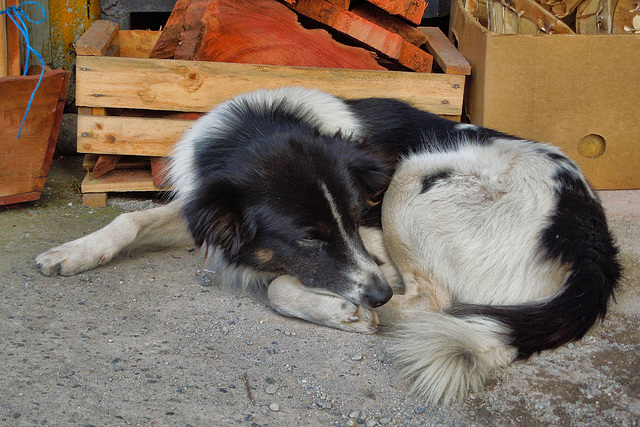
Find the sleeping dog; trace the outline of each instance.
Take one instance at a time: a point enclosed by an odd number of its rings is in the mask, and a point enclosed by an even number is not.
[[[476,126],[452,122],[393,99],[343,100],[321,92],[298,87],[246,93],[222,104],[197,121],[174,148],[170,175],[176,198],[164,207],[121,215],[105,228],[41,254],[35,261],[44,275],[71,275],[104,264],[121,252],[144,246],[163,247],[192,244],[200,245],[208,268],[218,273],[224,283],[267,285],[270,303],[279,313],[346,330],[371,334],[380,322],[393,324],[394,356],[417,392],[431,403],[449,402],[479,389],[493,369],[581,338],[605,313],[622,272],[601,205],[576,165],[553,146],[525,140]]]

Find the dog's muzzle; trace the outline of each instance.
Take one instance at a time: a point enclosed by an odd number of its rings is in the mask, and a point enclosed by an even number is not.
[[[364,293],[369,305],[373,308],[381,306],[390,300],[393,295],[393,292],[387,281],[376,275],[372,275],[368,283],[364,288]]]

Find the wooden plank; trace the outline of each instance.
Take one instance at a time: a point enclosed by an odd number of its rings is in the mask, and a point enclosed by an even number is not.
[[[115,169],[149,169],[150,165],[149,158],[142,156],[121,156],[120,161],[116,165]],[[89,153],[84,155],[83,162],[83,170],[87,172],[92,171],[97,162],[99,157],[104,156],[100,154]]]
[[[87,173],[82,183],[82,193],[88,193],[128,192],[151,191],[164,191],[164,189],[157,187],[153,184],[153,178],[150,170],[115,170],[99,178],[94,178],[91,173]]]
[[[7,35],[6,30],[7,18],[6,14],[2,14],[0,17],[0,78],[8,75],[8,55],[7,46],[8,48]],[[6,10],[6,0],[0,0],[0,10]]]
[[[328,2],[340,7],[340,8],[345,9],[349,9],[350,3],[351,5],[351,0],[327,0]],[[299,0],[282,0],[283,2],[294,5]]]
[[[400,16],[415,24],[420,24],[421,21],[427,6],[426,0],[366,0],[370,3],[394,15]]]
[[[87,193],[83,194],[83,205],[89,207],[106,207],[107,203],[108,195],[105,191],[105,193]]]
[[[161,31],[135,30],[119,30],[110,44],[120,46],[120,56],[134,58],[149,58],[153,48],[161,34]]]
[[[6,196],[0,196],[0,204],[3,208],[10,207],[15,204],[20,203],[37,200],[40,198],[41,190],[36,192],[29,192],[18,194]]]
[[[78,115],[78,152],[85,153],[146,156],[164,156],[169,155],[173,146],[187,129],[192,125],[194,121],[186,120],[160,119],[132,117]]]
[[[336,42],[327,31],[319,29],[309,30],[301,25],[296,14],[286,6],[274,0],[178,0],[166,27],[149,58],[191,60],[259,64],[317,67],[384,70],[370,51]]]
[[[455,48],[451,42],[438,27],[418,27],[419,30],[427,36],[427,42],[426,46],[427,50],[434,58],[438,64],[446,74],[471,75],[471,67],[469,63],[459,51]]]
[[[464,90],[464,76],[441,74],[274,66],[173,60],[162,60],[81,56],[77,60],[76,102],[78,106],[146,109],[205,112],[220,103],[244,92],[260,89],[270,89],[285,86],[300,86],[322,90],[346,98],[359,98],[375,96],[394,97],[411,103],[417,107],[442,115],[460,115]]]
[[[362,43],[380,53],[396,61],[405,67],[418,72],[430,72],[433,59],[431,55],[408,42],[401,36],[385,29],[350,11],[342,9],[324,0],[298,0],[295,5],[288,5],[298,13],[330,27]]]
[[[115,169],[122,156],[120,155],[100,155],[97,160],[92,170],[93,176],[97,178]]]
[[[368,3],[360,3],[352,9],[353,13],[389,31],[399,35],[409,42],[418,47],[423,46],[427,40],[427,35],[419,30],[411,24],[397,16],[391,15],[380,9]]]
[[[93,23],[89,29],[76,41],[76,55],[104,55],[107,51],[112,41],[119,29],[119,25],[111,21],[104,20],[100,20]]]
[[[150,162],[154,185],[158,187],[165,187],[168,181],[168,176],[170,165],[170,159],[167,157],[151,157]]]
[[[18,29],[9,18],[6,23],[7,56],[7,76],[20,76],[22,73],[20,58],[20,34]],[[19,0],[6,0],[6,7],[18,6]]]

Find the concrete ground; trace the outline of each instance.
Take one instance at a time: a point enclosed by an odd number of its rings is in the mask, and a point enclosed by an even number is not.
[[[234,292],[217,287],[215,279],[202,274],[196,252],[185,249],[147,253],[137,257],[121,257],[101,268],[73,277],[42,277],[32,261],[39,252],[104,226],[121,211],[150,205],[145,199],[114,198],[106,209],[85,208],[74,185],[82,176],[79,157],[56,157],[42,199],[0,213],[0,425],[174,425],[185,426],[240,425],[253,426],[324,425],[355,426],[498,425],[638,425],[640,414],[640,192],[605,192],[601,194],[620,247],[625,276],[617,299],[603,325],[595,328],[581,341],[515,364],[493,375],[483,392],[448,407],[430,407],[407,393],[407,383],[398,377],[396,367],[386,352],[387,338],[382,334],[363,336],[321,327],[279,316],[269,308],[263,294]]]

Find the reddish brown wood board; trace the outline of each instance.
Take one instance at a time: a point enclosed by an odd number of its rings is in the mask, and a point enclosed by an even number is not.
[[[425,44],[427,40],[427,36],[419,30],[413,25],[404,20],[399,17],[391,15],[380,9],[368,3],[361,3],[352,9],[352,12],[365,19],[389,31],[400,35],[406,40],[414,45],[419,47]]]
[[[302,27],[298,21],[296,14],[281,3],[274,0],[178,0],[165,29],[154,47],[151,57],[208,61],[299,66],[360,69],[383,70],[371,53],[363,49],[343,45],[332,39],[329,33],[321,29],[309,30]]]
[[[397,15],[415,24],[420,24],[428,3],[426,0],[367,0],[368,2],[377,6],[393,15]]]
[[[62,70],[44,72],[43,80],[35,96],[29,113],[23,127],[21,137],[17,140],[17,134],[25,112],[29,98],[38,81],[39,75],[22,77],[14,76],[0,78],[0,205],[5,205],[38,199],[43,188],[52,161],[62,117],[68,82],[68,73]]]
[[[389,31],[350,11],[342,9],[324,0],[299,0],[293,5],[288,6],[302,15],[306,16],[356,40],[412,70],[419,72],[430,72],[433,60],[430,54],[408,42],[401,36]]]

